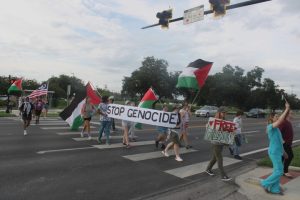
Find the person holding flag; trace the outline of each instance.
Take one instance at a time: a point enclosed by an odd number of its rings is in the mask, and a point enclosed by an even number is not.
[[[27,134],[27,128],[29,127],[32,117],[32,112],[34,108],[34,105],[31,103],[29,98],[27,97],[26,96],[25,100],[20,107],[20,110],[22,110],[23,127],[24,131],[24,136],[28,135]]]
[[[88,136],[88,140],[91,140],[90,127],[90,122],[95,110],[95,107],[90,103],[90,99],[87,95],[86,100],[82,107],[81,112],[81,117],[83,118],[84,122],[84,126],[81,132],[81,137],[84,137],[84,132],[87,128]]]

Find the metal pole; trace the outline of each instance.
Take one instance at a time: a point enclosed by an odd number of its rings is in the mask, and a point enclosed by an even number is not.
[[[227,6],[226,9],[227,10],[233,9],[237,8],[251,5],[259,3],[267,2],[268,1],[272,1],[270,0],[250,0],[248,1],[239,3]],[[179,18],[172,19],[168,22],[170,23],[183,20],[183,17],[179,17]],[[161,25],[157,23],[158,24],[155,24],[143,27],[140,29],[145,29]],[[206,10],[208,11],[204,11],[204,15],[211,14],[214,12],[211,10]]]
[[[6,109],[6,113],[10,113],[10,96],[7,90],[7,102]],[[8,80],[9,78],[9,84],[11,84],[11,77],[10,74]]]

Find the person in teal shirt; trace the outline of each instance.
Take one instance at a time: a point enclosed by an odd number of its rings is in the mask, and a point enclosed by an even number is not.
[[[283,192],[280,187],[280,178],[283,174],[283,169],[282,156],[286,157],[288,155],[284,152],[283,145],[283,141],[281,133],[278,127],[284,120],[290,109],[290,105],[286,101],[285,107],[285,111],[279,116],[278,114],[272,113],[269,118],[268,122],[267,131],[269,142],[268,154],[272,162],[273,166],[273,172],[268,178],[261,180],[260,184],[264,188],[267,193],[271,193],[276,194],[283,195]]]

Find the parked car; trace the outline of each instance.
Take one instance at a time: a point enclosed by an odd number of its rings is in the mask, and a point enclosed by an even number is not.
[[[218,107],[214,106],[210,106],[206,105],[207,106],[204,106],[201,108],[195,111],[196,118],[197,117],[201,117],[199,116],[208,117],[213,116],[217,113]]]
[[[253,108],[249,110],[250,111],[246,113],[246,117],[249,118],[249,117],[256,118],[264,118],[266,114],[266,113],[263,109],[259,108]]]

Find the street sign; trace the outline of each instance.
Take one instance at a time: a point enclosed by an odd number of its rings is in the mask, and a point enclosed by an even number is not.
[[[184,25],[189,24],[194,22],[199,21],[204,19],[204,5],[202,5],[200,6],[186,10],[184,11],[183,22]]]

